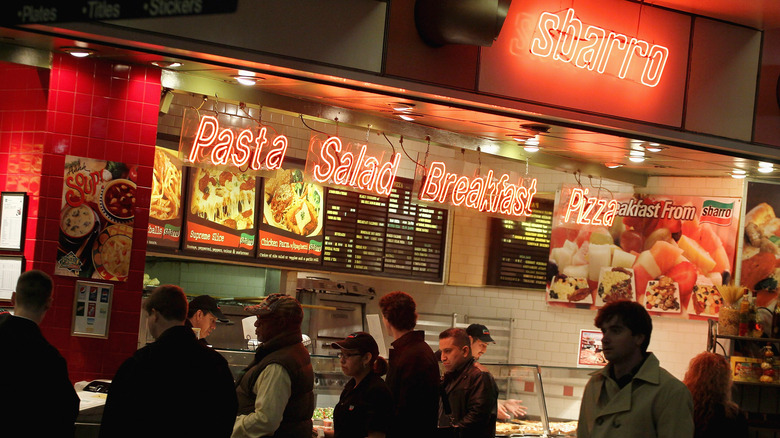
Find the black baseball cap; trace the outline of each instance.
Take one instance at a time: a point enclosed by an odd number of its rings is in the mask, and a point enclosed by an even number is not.
[[[349,335],[343,340],[331,344],[332,348],[336,349],[357,350],[362,354],[367,353],[371,353],[374,359],[378,357],[379,353],[377,344],[373,337],[368,333],[364,332],[357,332]]]
[[[188,314],[193,315],[198,310],[211,313],[213,315],[221,322],[229,322],[229,320],[221,311],[217,304],[216,300],[212,297],[208,295],[201,295],[194,298],[189,304],[189,309]]]
[[[470,324],[466,330],[467,334],[473,338],[478,339],[484,342],[489,342],[496,343],[490,335],[490,331],[485,325],[477,324]]]

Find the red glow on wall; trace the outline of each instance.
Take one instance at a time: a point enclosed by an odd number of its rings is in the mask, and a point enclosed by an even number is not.
[[[425,174],[426,175],[419,192],[419,199],[426,202],[432,202],[462,206],[484,212],[512,216],[527,216],[533,213],[530,206],[536,191],[537,179],[531,179],[530,187],[524,187],[522,178],[517,184],[509,183],[509,174],[503,174],[496,181],[493,170],[489,170],[485,177],[477,176],[473,178],[448,172],[445,163],[437,161],[430,164]]]
[[[588,197],[589,188],[573,188],[570,196],[563,222],[566,223],[573,219],[578,224],[602,225],[608,227],[612,226],[620,204],[615,200],[610,200],[600,199],[596,197]],[[576,220],[572,213],[576,212]]]
[[[649,87],[656,87],[661,79],[669,54],[669,48],[615,32],[608,31],[601,27],[585,24],[576,17],[574,9],[568,8],[563,19],[559,15],[549,12],[543,12],[539,18],[536,31],[531,42],[530,52],[534,55],[566,63],[570,63],[576,67],[603,74],[609,64],[616,65],[615,58],[620,60],[619,69],[610,73],[622,79],[626,78],[632,62],[645,62],[639,78],[632,78]]]
[[[289,141],[285,135],[277,135],[268,148],[268,127],[262,126],[255,130],[247,128],[239,131],[231,127],[221,127],[217,117],[205,115],[200,118],[195,136],[188,154],[188,160],[193,163],[201,163],[217,165],[228,165],[240,168],[247,165],[253,170],[275,170],[281,168]]]

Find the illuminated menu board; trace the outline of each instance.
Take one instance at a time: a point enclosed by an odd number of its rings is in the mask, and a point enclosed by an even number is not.
[[[533,289],[546,289],[546,276],[552,225],[553,200],[537,199],[532,202],[532,214],[523,221],[517,221],[499,218],[492,218],[491,223],[491,249],[488,262],[488,284],[494,285],[526,288]]]

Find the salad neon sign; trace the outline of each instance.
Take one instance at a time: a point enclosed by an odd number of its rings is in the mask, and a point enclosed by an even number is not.
[[[635,58],[644,59],[644,65],[639,81],[650,88],[659,85],[669,54],[669,48],[611,31],[592,25],[586,25],[575,16],[574,9],[568,8],[562,21],[560,16],[549,12],[544,12],[540,15],[537,25],[537,29],[532,40],[530,50],[533,55],[571,64],[579,68],[604,74],[611,60],[623,56],[617,73],[618,78],[625,79],[631,65]]]
[[[493,170],[489,170],[485,177],[470,177],[447,172],[445,163],[436,161],[432,163],[427,170],[425,179],[419,193],[419,199],[427,202],[450,203],[456,206],[463,206],[485,212],[496,213],[512,216],[527,216],[533,213],[530,206],[536,191],[537,179],[532,179],[529,188],[523,187],[522,180],[517,184],[509,183],[509,174],[504,174],[495,181]]]
[[[288,144],[287,136],[277,135],[268,147],[268,127],[262,126],[256,134],[250,129],[244,129],[237,133],[229,127],[220,129],[219,122],[215,116],[202,116],[188,157],[190,162],[197,163],[205,160],[215,165],[231,165],[240,168],[247,165],[253,170],[263,169],[274,170],[281,168]],[[269,149],[263,160],[263,148]]]
[[[571,213],[577,212],[575,222],[579,224],[603,225],[610,228],[618,211],[619,203],[615,200],[609,200],[599,199],[595,197],[587,197],[589,189],[575,188],[572,191],[564,218],[564,223],[569,222],[570,218],[574,218]]]

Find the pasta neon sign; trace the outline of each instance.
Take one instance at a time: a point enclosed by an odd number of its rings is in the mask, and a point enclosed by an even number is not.
[[[570,218],[574,218],[572,213],[576,212],[576,217],[575,222],[578,224],[602,225],[608,227],[612,226],[616,215],[618,211],[619,203],[615,200],[609,200],[599,199],[595,197],[587,197],[589,189],[575,188],[572,191],[564,218],[564,223],[569,222]]]
[[[274,170],[281,168],[288,144],[287,136],[278,135],[268,144],[268,127],[262,126],[256,134],[250,129],[245,129],[237,133],[232,129],[228,127],[220,129],[219,122],[215,116],[202,116],[189,155],[189,161],[195,163],[205,161],[215,165],[231,165],[240,168],[247,165],[253,170],[263,169]],[[263,148],[269,149],[263,160]]]
[[[568,8],[562,22],[560,16],[549,12],[544,12],[540,15],[535,34],[532,40],[530,50],[533,55],[572,64],[579,68],[597,72],[601,74],[605,73],[607,66],[613,58],[623,56],[617,73],[618,78],[625,79],[633,60],[637,57],[646,61],[639,81],[650,88],[659,85],[669,54],[669,48],[642,40],[611,31],[592,25],[586,25],[575,16],[574,9]]]
[[[529,188],[524,187],[521,180],[517,184],[509,183],[509,174],[504,174],[495,181],[493,170],[489,170],[485,177],[470,177],[447,172],[445,163],[436,161],[432,163],[427,170],[425,179],[419,193],[419,199],[427,202],[450,203],[456,206],[463,206],[484,212],[495,213],[512,216],[529,216],[532,212],[530,206],[536,191],[537,179],[532,179]]]
[[[380,165],[380,158],[375,157],[367,154],[368,146],[364,144],[356,149],[357,155],[345,150],[339,137],[330,137],[322,143],[314,158],[312,167],[310,172],[313,178],[320,183],[331,183],[337,185],[347,186],[366,191],[375,193],[381,196],[389,196],[400,164],[401,154],[395,153],[390,161]],[[309,167],[307,162],[307,172]]]

